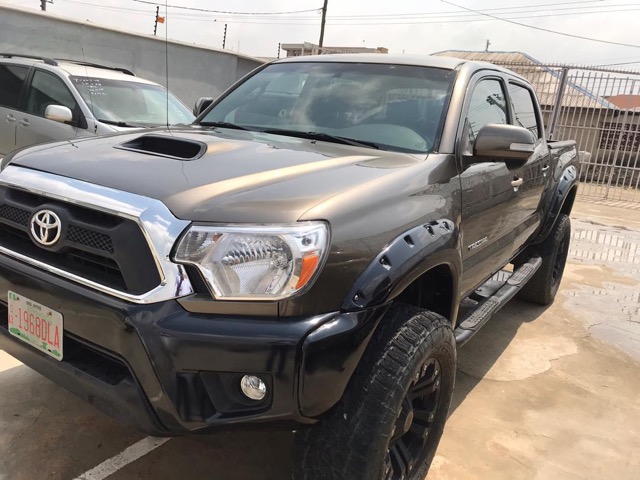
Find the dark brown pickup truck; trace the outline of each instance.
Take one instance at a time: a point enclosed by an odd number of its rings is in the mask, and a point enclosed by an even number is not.
[[[0,348],[113,416],[153,435],[175,435],[263,423],[294,430],[294,477],[300,479],[422,479],[429,468],[446,421],[456,372],[456,351],[514,295],[542,304],[552,303],[562,276],[570,237],[569,216],[577,190],[575,143],[546,141],[541,109],[527,80],[494,65],[445,58],[380,55],[327,55],[283,60],[260,67],[214,101],[201,99],[194,125],[32,147],[5,156],[0,175],[0,301]]]

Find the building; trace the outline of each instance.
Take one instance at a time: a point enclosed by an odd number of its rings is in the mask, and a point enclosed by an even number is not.
[[[302,43],[282,43],[280,48],[286,52],[286,57],[292,57],[308,55],[329,54],[342,54],[365,53],[379,53],[384,54],[388,53],[388,49],[384,47],[369,48],[365,47],[329,47],[316,45],[308,42]]]

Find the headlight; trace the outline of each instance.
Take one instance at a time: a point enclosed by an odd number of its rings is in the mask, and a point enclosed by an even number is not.
[[[324,222],[303,222],[296,224],[268,226],[255,225],[251,226],[192,226],[179,241],[174,258],[176,262],[194,265],[203,275],[213,296],[218,299],[235,300],[276,300],[288,297],[310,285],[318,272],[327,251],[328,227]]]

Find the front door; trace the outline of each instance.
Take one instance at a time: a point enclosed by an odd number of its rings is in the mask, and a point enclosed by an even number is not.
[[[461,175],[462,191],[462,250],[463,268],[462,289],[465,296],[486,279],[487,274],[496,271],[509,262],[514,246],[514,219],[513,212],[517,208],[518,194],[512,183],[516,174],[513,170],[508,169],[504,161],[476,158],[472,149],[477,134],[482,127],[488,124],[508,124],[510,119],[504,80],[496,75],[479,79],[471,88],[471,95],[465,102],[465,125],[459,145],[459,158],[463,170]]]

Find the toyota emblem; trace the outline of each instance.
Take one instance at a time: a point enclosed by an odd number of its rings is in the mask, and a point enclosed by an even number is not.
[[[53,245],[60,239],[62,226],[59,216],[54,212],[47,209],[36,212],[32,217],[30,223],[30,230],[33,238],[40,245],[48,247]]]

